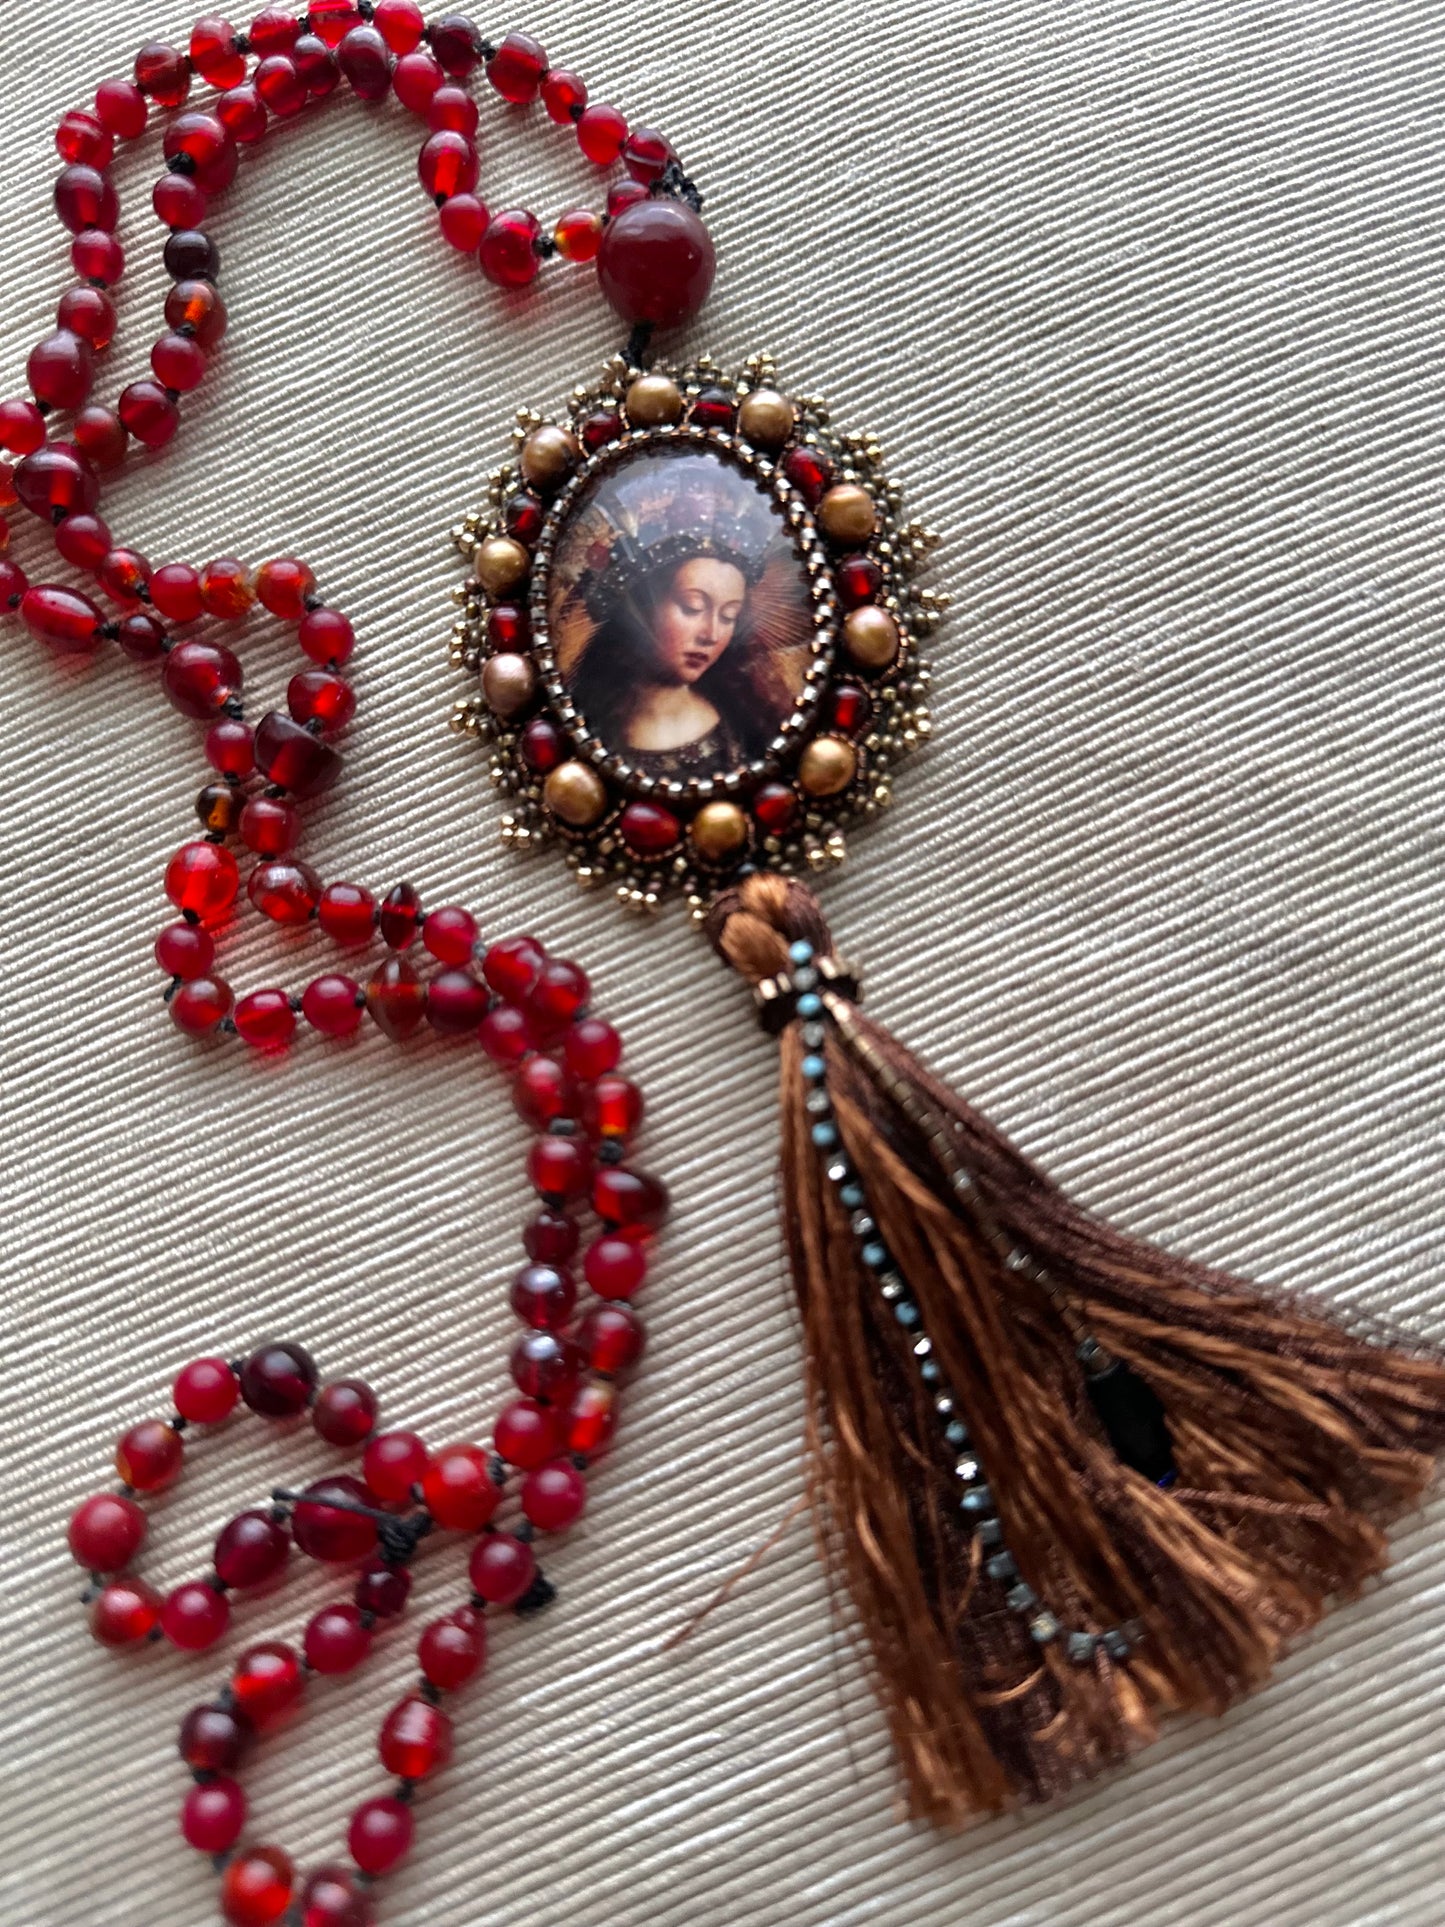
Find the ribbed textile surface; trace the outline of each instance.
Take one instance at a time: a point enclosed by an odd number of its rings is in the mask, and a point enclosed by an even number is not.
[[[877,1012],[1092,1205],[1194,1253],[1440,1334],[1445,1312],[1441,489],[1445,16],[1437,0],[751,0],[537,0],[522,25],[626,112],[668,131],[706,192],[722,268],[699,346],[736,361],[762,346],[844,423],[878,430],[913,511],[944,534],[933,580],[957,599],[937,647],[937,732],[824,900]],[[1061,1808],[943,1840],[900,1821],[880,1725],[801,1521],[728,1605],[674,1653],[661,1644],[778,1523],[799,1495],[800,1375],[774,1216],[772,1046],[679,912],[644,927],[575,890],[558,863],[503,852],[480,755],[448,730],[449,527],[479,499],[518,405],[555,406],[622,338],[584,270],[508,299],[442,245],[415,176],[416,122],[342,97],[267,139],[215,213],[233,328],[173,447],[107,493],[116,532],[156,560],[301,553],[357,625],[360,708],[340,792],[312,817],[305,850],[324,872],[480,906],[493,935],[527,926],[586,965],[650,1098],[644,1155],[673,1185],[677,1208],[644,1300],[651,1345],[585,1522],[549,1560],[558,1604],[496,1638],[490,1671],[459,1704],[457,1761],[419,1801],[419,1850],[382,1896],[393,1927],[1429,1927],[1445,1919],[1445,1551],[1438,1508],[1401,1529],[1389,1580],[1330,1619],[1265,1694],[1221,1723],[1182,1726],[1132,1768]],[[175,1723],[222,1669],[159,1650],[117,1660],[86,1637],[63,1523],[188,1355],[294,1335],[436,1441],[480,1433],[504,1389],[526,1134],[478,1057],[431,1040],[258,1055],[187,1044],[164,1018],[149,947],[165,911],[159,881],[204,775],[195,732],[118,656],[72,671],[10,625],[0,655],[0,930],[4,930],[0,1446],[6,1516],[0,1643],[0,1917],[8,1927],[198,1927],[215,1920],[213,1876],[178,1840]],[[13,393],[68,273],[50,202],[55,120],[188,16],[146,0],[58,8],[0,0],[0,394]],[[314,1683],[306,1715],[249,1770],[256,1828],[310,1864],[341,1851],[349,1807],[382,1784],[374,1728],[407,1679],[422,1605],[349,1684]],[[155,1515],[149,1572],[162,1584],[192,1572],[228,1512],[327,1462],[320,1446],[239,1420]],[[598,190],[566,135],[484,99],[482,193],[551,213]],[[131,260],[105,392],[142,373],[162,289],[150,140],[118,166]],[[299,985],[321,946],[265,939],[251,920],[224,960],[235,983]],[[239,1612],[229,1646],[294,1630],[334,1586],[316,1574]],[[276,700],[295,655],[259,625],[246,658],[259,709]],[[418,1562],[422,1600],[460,1598],[460,1555],[440,1548]],[[16,559],[60,568],[27,528]]]

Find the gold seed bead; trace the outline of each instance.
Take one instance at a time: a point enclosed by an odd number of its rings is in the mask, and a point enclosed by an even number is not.
[[[748,839],[748,821],[742,810],[734,803],[719,801],[703,805],[692,822],[690,834],[693,845],[705,860],[716,863],[733,856],[745,847]]]
[[[499,536],[490,538],[481,545],[477,552],[474,566],[477,578],[489,594],[498,597],[507,595],[524,580],[530,570],[531,558],[525,547],[510,537]]]
[[[684,410],[684,400],[678,385],[667,377],[659,375],[644,375],[633,381],[627,391],[624,406],[628,421],[635,429],[672,424],[679,420]]]
[[[549,494],[562,484],[581,458],[581,448],[577,439],[569,430],[553,425],[544,425],[531,433],[521,447],[519,461],[522,474],[530,487],[542,494]]]
[[[828,490],[822,498],[817,511],[818,522],[829,539],[841,546],[853,548],[863,547],[877,531],[877,513],[873,499],[865,488],[853,483],[841,483]]]
[[[739,408],[738,424],[741,434],[754,446],[770,450],[779,449],[790,439],[797,421],[793,403],[774,389],[760,388],[746,395]]]
[[[585,829],[598,821],[606,810],[607,792],[601,778],[587,765],[575,759],[561,764],[548,775],[543,790],[543,800],[552,814],[573,828]]]
[[[843,791],[853,779],[857,768],[857,754],[852,744],[841,738],[832,736],[820,736],[807,745],[799,762],[798,781],[808,796],[831,797]]]
[[[537,686],[536,670],[530,658],[518,652],[505,651],[488,658],[482,670],[482,689],[489,707],[497,715],[508,721],[522,712],[535,697]]]
[[[899,642],[899,631],[895,620],[887,611],[874,605],[865,605],[850,612],[843,625],[843,643],[847,654],[860,668],[875,671],[888,667],[896,658]]]

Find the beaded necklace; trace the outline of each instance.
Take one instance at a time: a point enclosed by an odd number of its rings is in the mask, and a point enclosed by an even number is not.
[[[299,808],[337,781],[353,633],[297,559],[156,566],[115,541],[98,512],[103,477],[137,444],[164,447],[227,328],[207,207],[273,126],[342,88],[424,122],[418,172],[445,238],[500,287],[525,287],[551,262],[592,265],[627,341],[552,421],[528,408],[482,505],[454,533],[469,567],[452,636],[452,661],[476,681],[453,721],[487,745],[509,843],[557,847],[578,879],[646,912],[679,893],[781,1047],[783,1216],[805,1343],[811,1496],[865,1634],[912,1812],[946,1826],[1061,1792],[1148,1742],[1165,1711],[1219,1710],[1264,1680],[1285,1643],[1385,1562],[1387,1520],[1424,1489],[1445,1439],[1445,1355],[1423,1346],[1373,1344],[1318,1310],[1160,1251],[1092,1219],[870,1017],[805,877],[845,859],[847,825],[888,805],[892,764],[928,734],[926,640],[944,600],[915,582],[933,538],[908,521],[871,436],[837,431],[817,398],[787,393],[766,353],[737,368],[656,360],[653,337],[697,315],[717,265],[697,193],[667,139],[627,123],[521,33],[490,43],[461,15],[427,21],[412,0],[318,0],[303,18],[268,8],[243,36],[215,17],[197,21],[186,51],[156,43],[59,125],[56,200],[79,279],[28,364],[29,397],[0,404],[3,504],[28,509],[115,608],[0,559],[0,601],[57,654],[89,655],[109,641],[158,671],[168,701],[207,726],[201,834],[172,857],[164,887],[179,915],[155,945],[179,1029],[283,1050],[300,1030],[477,1036],[536,1131],[527,1174],[542,1201],[510,1299],[525,1327],[489,1450],[376,1430],[377,1400],[358,1380],[324,1384],[299,1345],[193,1362],[174,1383],[174,1416],[131,1428],[116,1452],[123,1490],[86,1500],[70,1526],[98,1638],[209,1649],[227,1628],[231,1599],[276,1574],[291,1550],[362,1568],[349,1597],[314,1616],[297,1649],[269,1640],[241,1654],[223,1691],[183,1722],[186,1839],[217,1858],[223,1915],[236,1926],[367,1927],[374,1882],[409,1850],[415,1788],[446,1761],[451,1726],[440,1702],[482,1665],[487,1616],[547,1604],[534,1539],[575,1521],[643,1334],[631,1307],[667,1204],[662,1185],[626,1162],[643,1109],[612,1029],[589,1014],[586,975],[527,936],[483,945],[470,912],[320,879],[299,856]],[[352,1817],[350,1859],[301,1876],[281,1848],[248,1842],[235,1764],[316,1673],[349,1671],[404,1601],[415,1547],[436,1530],[473,1535],[468,1603],[422,1632],[419,1683],[384,1721],[378,1750],[396,1786]],[[361,1452],[360,1477],[331,1474],[233,1519],[216,1540],[213,1571],[161,1598],[130,1570],[146,1524],[136,1499],[176,1478],[186,1427],[221,1424],[238,1403]],[[152,195],[172,284],[150,368],[110,409],[90,401],[124,264],[108,163],[161,113],[165,167]],[[602,211],[567,210],[551,225],[478,199],[476,74],[508,104],[541,107],[600,169],[621,166]],[[235,841],[253,858],[243,894],[262,918],[384,951],[362,983],[341,973],[236,997],[216,969],[215,935],[242,895]],[[308,664],[254,729],[244,720],[240,658],[194,625],[239,620],[254,603],[294,624]],[[595,1301],[577,1318],[578,1212],[598,1220],[581,1265]]]

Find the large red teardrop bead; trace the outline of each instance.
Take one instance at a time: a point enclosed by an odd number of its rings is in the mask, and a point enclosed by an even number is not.
[[[673,327],[691,318],[701,309],[711,288],[717,264],[714,243],[700,217],[683,202],[667,198],[650,198],[625,209],[609,223],[596,261],[604,297],[626,321]]]

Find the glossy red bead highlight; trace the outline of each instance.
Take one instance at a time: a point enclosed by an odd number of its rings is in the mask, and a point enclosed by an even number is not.
[[[119,1572],[127,1566],[143,1542],[147,1527],[146,1515],[130,1497],[106,1493],[87,1499],[73,1512],[68,1529],[68,1544],[76,1561],[88,1570],[102,1573]]]

